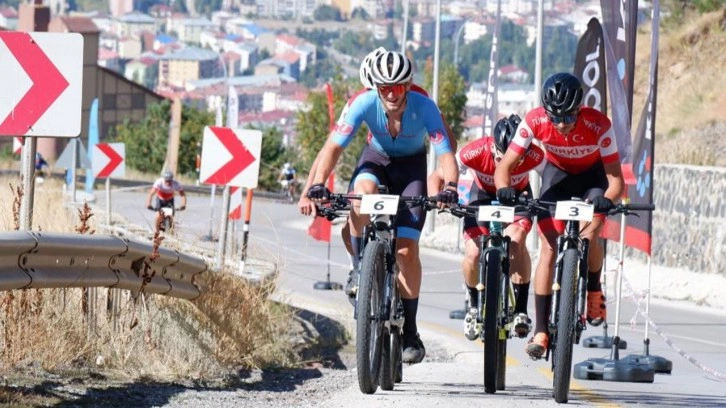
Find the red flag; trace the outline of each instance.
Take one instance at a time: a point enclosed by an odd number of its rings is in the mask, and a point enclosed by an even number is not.
[[[332,222],[323,217],[316,216],[313,220],[308,229],[307,233],[314,239],[319,241],[330,242],[331,240]],[[327,182],[327,186],[330,191],[334,191],[334,172],[329,177]]]
[[[330,83],[326,83],[325,86],[327,98],[329,114],[329,130],[332,131],[334,127],[335,120],[334,105],[334,100],[333,91]]]

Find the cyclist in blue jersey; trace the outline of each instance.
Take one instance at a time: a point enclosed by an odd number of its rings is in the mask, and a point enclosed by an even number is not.
[[[315,200],[324,200],[331,193],[323,184],[339,159],[341,154],[363,122],[367,124],[372,136],[370,142],[365,148],[353,174],[353,186],[356,194],[376,194],[380,185],[387,185],[389,193],[410,196],[425,195],[427,166],[425,140],[429,138],[444,172],[445,188],[437,195],[440,201],[451,204],[458,201],[457,185],[458,169],[438,107],[431,99],[410,91],[413,74],[412,63],[400,52],[388,51],[377,57],[372,65],[372,78],[376,89],[355,96],[346,112],[342,114],[333,133],[322,149],[314,181],[308,192],[308,197]],[[403,361],[409,363],[421,363],[426,353],[417,331],[416,318],[421,281],[421,266],[418,242],[425,219],[421,208],[413,208],[400,212],[397,223],[398,242],[397,247],[397,261],[400,269],[399,284],[404,310],[405,321],[403,331]],[[354,206],[351,212],[351,242],[354,253],[359,254],[362,241],[362,231],[369,218],[359,213],[359,208]]]

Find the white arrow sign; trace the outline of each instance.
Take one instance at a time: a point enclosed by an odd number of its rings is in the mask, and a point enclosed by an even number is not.
[[[31,33],[8,31],[0,33],[0,101],[0,135],[75,137],[80,134],[83,70],[83,37],[77,33]]]
[[[261,151],[262,132],[258,130],[234,129],[219,127],[211,127],[207,126],[204,130],[200,174],[200,181],[205,184],[224,185],[251,188],[257,188],[259,170],[259,159]]]
[[[125,174],[125,143],[100,143],[93,146],[92,163],[92,170],[95,178],[122,178]]]

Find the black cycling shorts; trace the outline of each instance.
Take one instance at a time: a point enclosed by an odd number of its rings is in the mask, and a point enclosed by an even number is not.
[[[365,146],[352,177],[348,190],[353,192],[356,181],[363,180],[370,180],[387,187],[387,194],[407,196],[416,196],[425,194],[426,186],[427,161],[425,152],[413,156],[399,157],[388,157],[374,150],[369,146]],[[396,225],[398,238],[405,238],[418,241],[426,219],[421,207],[402,209],[398,214]]]
[[[540,200],[553,202],[567,200],[574,198],[588,199],[592,200],[594,197],[603,195],[608,186],[608,182],[603,165],[599,163],[580,174],[569,174],[548,162],[546,162],[542,175],[542,182]],[[551,207],[549,213],[541,211],[538,215],[538,226],[541,232],[555,231],[559,234],[564,233],[565,222],[553,218],[556,207]],[[595,217],[604,217],[604,214],[596,214]]]

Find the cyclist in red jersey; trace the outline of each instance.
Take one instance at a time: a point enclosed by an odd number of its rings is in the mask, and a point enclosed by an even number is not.
[[[515,114],[507,118],[500,119],[494,127],[493,136],[480,138],[465,145],[458,154],[460,163],[468,169],[473,177],[469,205],[487,205],[496,198],[496,188],[494,182],[494,172],[510,145],[521,119]],[[527,314],[528,297],[531,273],[531,261],[526,246],[526,237],[532,226],[532,218],[526,210],[515,214],[515,221],[507,226],[504,231],[505,235],[511,237],[510,256],[510,271],[515,292],[516,304],[514,323],[514,331],[518,337],[525,338],[530,332],[530,320]],[[474,340],[480,337],[481,325],[476,324],[478,292],[476,288],[478,281],[478,261],[480,254],[477,238],[489,234],[488,223],[465,217],[463,231],[465,246],[465,256],[461,263],[466,287],[469,294],[469,307],[464,324],[464,333],[469,340]],[[544,153],[540,147],[531,145],[512,171],[511,184],[519,194],[525,192],[532,194],[529,182],[529,172],[543,165]],[[440,168],[429,179],[429,189],[439,187],[443,181],[443,175]]]
[[[568,73],[558,73],[549,77],[544,83],[542,93],[542,106],[529,111],[518,128],[517,133],[501,164],[495,171],[496,195],[500,202],[513,204],[517,191],[511,186],[510,177],[517,163],[534,139],[541,141],[546,154],[546,163],[542,173],[541,199],[548,201],[568,200],[572,197],[580,197],[593,204],[596,212],[609,210],[621,197],[624,185],[617,148],[610,121],[606,115],[592,108],[580,106],[583,98],[583,90],[578,78]],[[532,359],[540,359],[546,350],[549,341],[547,323],[552,297],[551,283],[556,251],[556,237],[564,231],[564,222],[553,220],[553,207],[549,214],[540,214],[538,223],[541,240],[540,257],[536,270],[535,285],[535,333],[525,349]],[[589,271],[587,294],[587,319],[594,327],[606,320],[605,298],[602,293],[600,278],[603,261],[603,248],[598,236],[604,224],[605,214],[596,214],[592,222],[583,225],[581,236],[590,240],[588,265]]]

